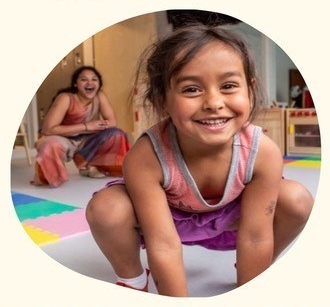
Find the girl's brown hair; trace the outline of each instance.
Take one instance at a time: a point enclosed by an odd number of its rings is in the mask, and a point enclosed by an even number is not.
[[[251,109],[249,121],[253,121],[259,110],[265,105],[265,94],[262,88],[256,69],[253,57],[245,41],[237,34],[232,31],[218,27],[214,27],[203,25],[189,25],[173,32],[167,37],[153,44],[143,53],[139,63],[136,79],[136,87],[141,82],[145,89],[143,95],[144,104],[147,106],[151,104],[156,114],[161,118],[164,116],[164,109],[167,91],[170,87],[171,78],[177,74],[203,47],[212,42],[219,41],[229,46],[240,55],[243,65],[251,100]]]

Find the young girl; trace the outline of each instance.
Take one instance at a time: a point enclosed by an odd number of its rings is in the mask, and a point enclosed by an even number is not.
[[[309,192],[299,184],[282,178],[283,161],[279,148],[261,132],[261,128],[250,123],[264,102],[254,64],[245,43],[233,33],[221,29],[204,26],[191,26],[176,31],[172,35],[155,45],[147,62],[147,88],[146,97],[164,119],[144,133],[133,146],[124,160],[124,180],[110,183],[90,200],[86,214],[93,235],[100,248],[112,265],[118,277],[118,285],[148,291],[148,274],[150,270],[159,294],[171,296],[189,296],[182,254],[182,244],[192,245],[197,244],[210,249],[222,250],[237,249],[236,265],[238,286],[248,282],[269,267],[288,244],[293,241],[303,228],[308,218],[314,200]],[[141,239],[147,251],[149,270],[142,269],[139,254]]]
[[[92,66],[82,66],[73,73],[70,87],[59,91],[46,115],[42,129],[42,136],[36,144],[37,154],[35,167],[34,184],[39,185],[48,185],[52,187],[58,187],[69,179],[65,164],[72,159],[79,170],[80,175],[95,178],[105,177],[107,173],[114,175],[121,175],[121,168],[124,157],[129,149],[129,144],[125,133],[116,126],[117,122],[114,110],[105,93],[101,90],[102,80],[100,73]]]

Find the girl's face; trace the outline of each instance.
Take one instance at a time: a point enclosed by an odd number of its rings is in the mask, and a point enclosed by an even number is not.
[[[199,51],[193,59],[184,66],[178,74],[172,77],[170,87],[166,95],[166,109],[173,122],[176,127],[179,141],[181,146],[185,145],[223,145],[229,143],[236,132],[241,129],[248,119],[250,111],[250,98],[242,61],[240,55],[230,47],[220,42],[212,42]]]
[[[83,70],[79,75],[77,79],[76,84],[78,91],[79,96],[80,96],[88,100],[94,98],[98,91],[100,86],[99,79],[95,73],[91,70]]]

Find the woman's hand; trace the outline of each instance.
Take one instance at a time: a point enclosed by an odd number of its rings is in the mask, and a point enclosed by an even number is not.
[[[98,96],[100,103],[100,112],[103,119],[107,119],[109,127],[113,126],[112,127],[117,125],[116,113],[106,94],[101,90],[100,90],[98,94]]]
[[[101,120],[96,120],[90,121],[85,123],[86,129],[86,131],[97,131],[104,130],[110,127],[110,122],[111,121],[107,120],[99,119]]]

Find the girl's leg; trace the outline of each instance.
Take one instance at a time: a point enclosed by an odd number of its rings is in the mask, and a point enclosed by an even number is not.
[[[140,236],[138,230],[138,225],[130,198],[129,198],[124,185],[115,185],[101,190],[95,194],[88,204],[86,211],[86,217],[90,227],[93,236],[100,249],[111,264],[117,276],[128,279],[136,277],[142,274],[144,270],[141,264],[140,257]]]
[[[307,189],[297,182],[283,179],[281,184],[274,221],[274,261],[278,257],[283,250],[296,238],[303,229],[308,219],[314,202],[314,200],[311,194]]]

